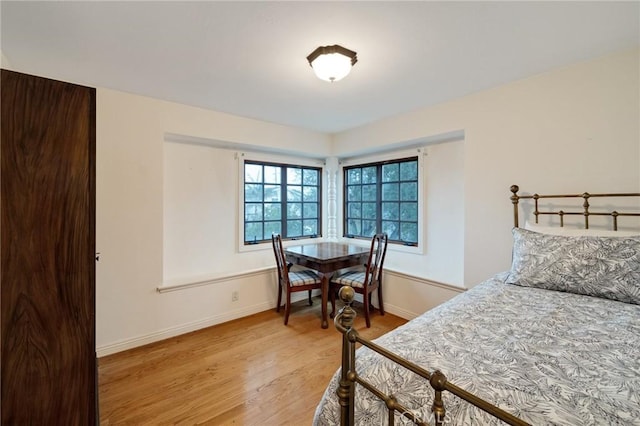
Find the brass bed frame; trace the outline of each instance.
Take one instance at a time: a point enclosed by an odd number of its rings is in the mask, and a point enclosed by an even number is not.
[[[557,215],[560,219],[560,227],[564,227],[564,216],[573,215],[579,215],[584,217],[584,229],[589,229],[589,216],[610,216],[612,219],[612,226],[614,231],[618,231],[618,217],[631,216],[639,217],[640,213],[625,213],[614,210],[610,212],[594,212],[589,210],[591,206],[588,199],[593,198],[640,197],[640,193],[605,193],[591,194],[587,192],[581,194],[549,195],[541,195],[537,194],[527,195],[518,195],[519,185],[513,185],[509,188],[513,195],[510,198],[513,204],[514,212],[514,226],[518,228],[519,224],[518,211],[519,200],[524,199],[534,199],[534,212],[535,222],[539,224],[539,215]],[[559,210],[539,211],[539,199],[562,199],[564,198],[581,198],[584,200],[582,205],[583,211],[569,211]]]
[[[360,344],[368,348],[428,381],[434,391],[434,399],[431,409],[436,426],[443,426],[446,410],[442,397],[442,392],[447,391],[510,425],[530,425],[519,418],[449,382],[444,374],[438,370],[430,371],[415,364],[360,336],[353,326],[356,313],[351,306],[355,293],[351,287],[345,286],[340,289],[339,296],[345,305],[334,319],[335,327],[343,334],[342,343],[342,360],[340,381],[336,392],[338,397],[341,411],[341,425],[354,426],[354,407],[356,383],[362,386],[385,403],[388,410],[388,425],[393,426],[396,412],[418,425],[429,425],[426,421],[418,416],[416,410],[405,406],[392,395],[387,395],[358,374],[356,370],[356,344]],[[590,212],[589,199],[593,197],[640,197],[640,193],[582,194],[556,195],[518,195],[519,187],[513,184],[510,188],[512,194],[510,198],[514,208],[514,226],[518,227],[519,199],[533,199],[535,204],[534,213],[538,224],[538,215],[559,215],[561,226],[564,226],[564,215],[584,215],[584,227],[589,229],[589,216],[609,216],[613,218],[613,229],[618,230],[618,216],[640,216],[640,212],[624,213],[615,211],[607,212]],[[583,198],[582,211],[540,211],[538,203],[538,199]]]

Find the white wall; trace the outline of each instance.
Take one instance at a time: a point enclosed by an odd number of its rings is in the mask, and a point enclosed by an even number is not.
[[[97,92],[97,187],[96,248],[101,254],[96,273],[97,289],[97,347],[99,356],[105,354],[273,307],[276,295],[273,273],[270,269],[257,274],[252,271],[273,267],[273,254],[269,249],[253,253],[239,253],[233,250],[235,239],[227,241],[229,230],[235,235],[236,205],[235,196],[228,196],[235,190],[236,172],[229,169],[212,169],[210,176],[196,177],[216,179],[221,186],[214,189],[215,193],[223,196],[209,213],[220,215],[213,238],[220,236],[219,247],[230,247],[211,258],[212,270],[240,274],[231,278],[218,280],[203,286],[158,294],[156,289],[163,284],[163,149],[166,134],[183,135],[199,140],[210,140],[228,144],[249,143],[276,150],[284,150],[310,156],[328,156],[330,144],[327,135],[272,124],[99,88]],[[240,302],[231,302],[231,291],[240,291]],[[232,151],[218,150],[226,155],[233,155]]]
[[[8,60],[2,51],[0,51],[0,66],[5,69],[11,69],[11,66]]]
[[[238,266],[234,260],[237,252],[235,241],[237,233],[235,227],[237,220],[236,205],[238,186],[236,182],[237,166],[234,152],[201,144],[194,144],[166,141],[164,145],[163,204],[163,283],[181,282],[213,275],[224,275],[238,270]]]
[[[440,282],[463,287],[464,277],[464,165],[465,140],[459,140],[429,146],[425,164],[426,176],[426,240],[425,255],[421,258],[393,255],[396,253],[390,252],[388,266],[394,269]]]
[[[564,68],[439,105],[388,119],[333,136],[325,135],[102,89],[97,94],[97,249],[102,255],[97,267],[97,345],[99,356],[275,306],[275,277],[269,269],[273,263],[271,250],[240,253],[229,250],[219,253],[220,263],[212,263],[212,271],[223,275],[196,287],[160,293],[155,290],[163,283],[164,140],[167,133],[231,144],[251,144],[280,152],[288,151],[311,157],[347,157],[356,152],[383,150],[402,141],[428,140],[434,136],[454,133],[463,134],[463,139],[429,146],[426,164],[428,192],[426,219],[427,245],[424,255],[388,254],[386,265],[391,269],[385,290],[386,310],[410,317],[456,294],[460,291],[445,284],[474,284],[509,266],[511,245],[511,209],[508,186],[518,183],[524,191],[547,192],[579,192],[640,191],[640,92],[639,51],[635,50]],[[232,227],[235,231],[236,200],[222,200],[223,205],[212,206],[211,214],[221,215],[224,239]],[[220,180],[230,171],[215,164],[209,179]],[[230,292],[240,291],[241,301],[231,303]],[[230,188],[215,187],[216,193],[227,195]],[[236,185],[236,176],[230,176],[225,185]],[[235,240],[219,242],[230,248]]]
[[[448,103],[387,119],[334,136],[334,155],[340,156],[359,151],[363,140],[374,148],[405,140],[412,140],[464,129],[464,221],[458,224],[464,229],[464,280],[466,286],[472,286],[499,271],[508,269],[510,260],[512,216],[509,187],[517,183],[523,192],[554,193],[608,192],[640,192],[640,51],[636,49],[553,71],[465,97]]]

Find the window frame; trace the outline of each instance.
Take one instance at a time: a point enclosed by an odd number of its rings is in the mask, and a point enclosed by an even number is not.
[[[340,204],[342,211],[342,218],[339,222],[340,229],[339,234],[346,240],[367,241],[371,238],[347,234],[347,209],[348,204],[347,183],[347,169],[369,167],[373,165],[381,167],[386,164],[398,163],[413,159],[417,160],[417,210],[417,242],[413,244],[406,244],[402,241],[389,239],[390,249],[403,252],[418,254],[424,254],[426,246],[426,222],[423,215],[426,210],[425,183],[424,158],[426,151],[423,147],[415,150],[388,153],[376,156],[345,159],[340,162],[339,183]],[[376,210],[380,213],[382,201],[380,196],[376,202],[380,205]],[[380,195],[382,182],[377,182],[377,194]],[[377,220],[380,224],[383,220],[381,216]]]
[[[281,232],[284,241],[305,240],[315,238],[322,238],[324,226],[323,208],[322,204],[325,196],[324,162],[315,161],[301,158],[293,158],[273,157],[264,155],[256,156],[249,156],[243,153],[239,157],[238,165],[239,173],[239,184],[238,247],[239,251],[248,251],[265,248],[265,244],[271,245],[271,239],[265,239],[253,241],[245,241],[246,208],[245,193],[245,164],[281,167],[281,186],[280,201],[282,214],[280,219],[281,231],[286,229],[287,215],[287,186],[306,186],[302,183],[298,185],[288,184],[286,179],[287,169],[294,168],[316,170],[318,174],[317,201],[313,202],[317,205],[317,233],[313,235],[287,236]],[[265,223],[264,219],[259,222]],[[303,216],[300,220],[304,220]]]

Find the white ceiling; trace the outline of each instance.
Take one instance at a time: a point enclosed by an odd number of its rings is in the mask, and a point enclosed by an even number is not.
[[[93,86],[110,88],[272,122],[330,133],[335,133],[387,117],[439,103],[568,64],[640,45],[640,2],[354,2],[148,2],[13,2],[1,1],[1,49],[10,69]],[[305,58],[319,45],[340,44],[358,53],[358,61],[349,77],[332,84],[316,79]]]

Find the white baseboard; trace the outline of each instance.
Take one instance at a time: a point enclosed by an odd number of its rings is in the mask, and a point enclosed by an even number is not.
[[[200,320],[154,332],[141,336],[102,346],[96,349],[96,353],[98,358],[131,349],[141,346],[201,329],[268,310],[275,309],[276,301],[267,301],[258,304],[227,312]],[[291,303],[307,299],[307,294],[301,292],[292,294]],[[312,295],[317,296],[321,293],[316,290]]]
[[[385,313],[390,313],[404,319],[409,320],[416,318],[419,314],[414,313],[406,310],[394,305],[389,305],[388,303],[384,303],[385,311]]]
[[[271,301],[267,301],[262,303],[227,312],[200,320],[161,330],[141,336],[106,345],[96,348],[96,353],[98,358],[144,345],[201,329],[268,310],[275,308],[275,302]]]

